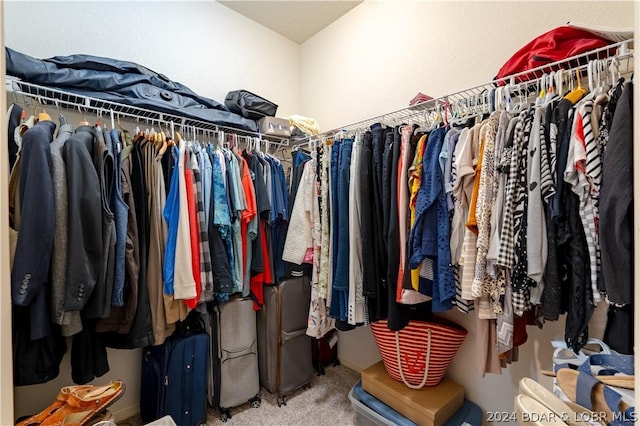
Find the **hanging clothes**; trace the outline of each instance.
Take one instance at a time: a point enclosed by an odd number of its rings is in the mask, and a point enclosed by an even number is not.
[[[113,189],[114,169],[114,158],[106,147],[111,142],[109,133],[104,134],[100,127],[96,127],[95,134],[93,158],[94,166],[98,174],[100,185],[101,246],[101,257],[98,261],[98,275],[96,283],[86,304],[83,309],[84,318],[96,318],[100,319],[107,318],[110,313],[114,276],[115,242],[116,235],[113,211],[110,207],[110,200]]]
[[[350,175],[349,188],[349,214],[348,218],[349,240],[349,247],[348,270],[349,284],[347,314],[347,324],[354,325],[366,323],[363,290],[363,277],[361,220],[362,210],[360,181],[357,176],[362,158],[362,135],[358,135],[353,144],[349,171]],[[317,199],[317,194],[313,194],[313,198]]]
[[[426,257],[434,259],[433,266],[433,279],[430,284],[425,278],[425,284],[420,284],[421,293],[432,296],[433,302],[432,308],[434,312],[451,309],[455,292],[455,287],[453,279],[453,272],[449,266],[451,264],[450,225],[442,172],[438,164],[438,159],[447,129],[442,127],[434,130],[429,135],[423,162],[422,183],[416,199],[416,216],[415,223],[410,236],[409,243],[411,250],[410,267],[416,269]]]
[[[56,125],[50,121],[42,121],[27,130],[24,134],[11,175],[9,192],[10,226],[14,232],[15,246],[11,274],[11,286],[12,302],[16,306],[13,316],[14,372],[14,385],[25,385],[43,383],[56,377],[59,373],[59,364],[66,350],[66,344],[59,332],[51,327],[51,307],[48,303],[49,281],[49,267],[55,229],[55,212],[54,189],[50,171],[52,166],[50,146]],[[39,208],[35,209],[26,206],[38,204]]]
[[[56,139],[50,144],[51,154],[51,167],[55,209],[55,219],[54,241],[51,256],[51,285],[52,293],[51,297],[53,318],[54,323],[61,325],[63,335],[67,337],[81,331],[82,325],[79,311],[73,311],[65,312],[64,302],[65,298],[65,280],[67,264],[68,244],[68,202],[67,179],[65,163],[62,154],[62,149],[66,142],[73,135],[73,126],[68,124],[60,127]]]
[[[348,199],[349,195],[350,169],[353,139],[344,139],[338,144],[333,145],[338,150],[335,171],[335,193],[332,197],[334,201],[332,208],[334,221],[333,225],[335,246],[333,253],[335,267],[333,275],[330,315],[345,323],[348,318],[348,291],[349,285],[348,281],[349,251],[349,225],[348,221],[350,208]],[[334,173],[332,163],[332,175]]]
[[[605,339],[615,350],[629,354],[634,352],[628,337],[633,336],[634,324],[632,318],[633,290],[633,265],[632,261],[633,249],[633,208],[632,183],[633,158],[632,154],[633,140],[632,122],[633,112],[633,83],[627,83],[623,90],[614,113],[610,131],[610,142],[606,146],[603,167],[602,185],[600,197],[600,232],[602,248],[602,277],[607,293],[607,298],[613,305],[610,310]]]

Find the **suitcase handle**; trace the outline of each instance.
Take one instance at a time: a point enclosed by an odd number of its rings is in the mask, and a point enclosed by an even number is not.
[[[290,340],[302,335],[306,335],[306,328],[305,328],[290,332],[281,331],[282,339],[281,337],[282,343],[283,343]]]
[[[224,360],[236,358],[249,354],[257,354],[257,345],[255,339],[250,346],[246,348],[241,349],[237,351],[231,351],[221,350],[222,354],[220,358],[221,361],[226,361]]]

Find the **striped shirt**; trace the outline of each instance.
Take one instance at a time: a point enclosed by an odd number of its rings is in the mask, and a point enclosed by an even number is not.
[[[585,101],[578,105],[574,119],[572,130],[567,163],[564,173],[564,180],[571,185],[572,191],[578,195],[580,208],[579,213],[584,230],[589,254],[590,276],[594,304],[599,303],[602,299],[597,287],[597,278],[599,270],[599,245],[596,225],[597,221],[592,189],[593,176],[601,177],[602,171],[602,165],[601,158],[594,135],[591,122],[591,115],[593,107],[593,101]]]

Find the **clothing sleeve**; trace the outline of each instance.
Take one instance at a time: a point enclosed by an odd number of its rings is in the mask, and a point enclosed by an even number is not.
[[[435,255],[437,252],[437,222],[434,220],[426,220],[430,217],[435,219],[435,212],[434,208],[438,198],[439,193],[443,191],[442,178],[438,162],[442,140],[437,140],[439,132],[432,132],[427,143],[427,148],[423,162],[423,178],[416,202],[416,220],[410,236],[409,246],[411,250],[410,260],[409,265],[411,269],[418,268],[423,259],[428,255]]]
[[[93,142],[91,133],[83,131],[69,140],[63,148],[67,173],[69,234],[68,239],[69,252],[67,266],[67,284],[65,298],[65,311],[81,310],[88,300],[96,284],[98,278],[102,256],[102,209],[100,184],[97,172],[93,164],[90,148]]]
[[[185,175],[186,170],[185,157],[185,141],[180,142],[178,165],[178,186],[179,208],[177,234],[175,256],[174,281],[174,299],[191,299],[196,297],[196,285],[193,275],[193,271],[191,255],[191,241],[188,204],[187,195],[187,185]]]
[[[311,227],[306,212],[307,198],[305,189],[305,185],[309,185],[308,179],[310,168],[305,166],[301,182],[302,187],[298,192],[295,200],[283,251],[282,260],[299,265],[303,263],[308,247],[312,247],[311,238]]]
[[[163,212],[163,216],[168,225],[168,232],[164,255],[163,269],[164,287],[164,293],[170,295],[174,295],[174,282],[175,262],[176,252],[177,234],[179,219],[179,186],[178,182],[179,178],[178,174],[179,168],[175,167],[173,172],[173,176],[170,183],[170,188]]]
[[[21,306],[28,306],[42,289],[49,281],[49,270],[52,248],[55,223],[55,219],[53,185],[50,172],[51,164],[51,154],[46,130],[34,127],[25,133],[22,143],[22,156],[20,180],[20,195],[22,216],[20,225],[11,277],[12,299],[14,304]]]

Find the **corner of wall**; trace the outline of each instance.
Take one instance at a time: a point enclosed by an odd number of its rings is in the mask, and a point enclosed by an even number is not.
[[[0,155],[0,203],[0,282],[5,283],[9,282],[9,258],[8,211],[5,202],[8,198],[8,163],[5,156]],[[5,342],[0,347],[0,392],[2,396],[0,400],[0,424],[14,424],[13,394],[12,345]],[[11,298],[9,285],[1,285],[0,290],[0,336],[11,336]],[[2,122],[4,126],[6,118],[4,112],[7,111],[6,104],[6,93],[4,81],[6,73],[5,64],[5,55],[2,54],[0,60],[0,74],[2,78],[2,84],[0,90],[0,111],[2,111]],[[5,42],[4,35],[4,3],[0,3],[0,45],[4,51]],[[6,132],[1,132],[0,137],[0,152],[7,152],[8,137]]]
[[[634,192],[634,207],[633,205],[635,227],[634,232],[634,280],[637,288],[637,283],[640,282],[640,255],[640,230],[637,224],[640,223],[640,130],[640,117],[636,111],[640,111],[640,85],[634,84],[634,108],[636,112],[634,120],[634,139],[633,148],[634,168],[633,172]],[[635,30],[634,39],[640,35],[640,2],[636,1],[634,6],[635,12]],[[640,324],[640,291],[636,291],[634,303],[635,305],[634,313],[635,319],[635,324]],[[640,327],[636,326],[634,330],[634,347],[637,349],[640,342]],[[634,54],[634,68],[636,72],[640,69],[640,55]],[[636,372],[640,367],[640,357],[635,356],[635,366]],[[636,393],[635,404],[636,407],[640,406],[640,393]],[[636,374],[635,385],[636,389],[640,384],[640,378]]]
[[[131,417],[138,415],[140,412],[140,407],[138,403],[136,403],[119,409],[112,412],[114,416],[117,423],[123,422],[125,420]]]

